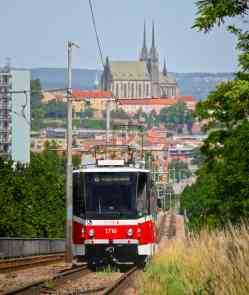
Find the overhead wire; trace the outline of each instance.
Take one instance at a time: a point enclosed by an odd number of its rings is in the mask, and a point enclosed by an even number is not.
[[[29,121],[25,112],[27,107],[28,107],[28,94],[32,95],[33,94],[41,94],[44,92],[52,92],[65,91],[68,89],[64,88],[60,88],[62,89],[46,89],[42,91],[38,91],[26,90],[7,91],[7,93],[12,94],[24,94],[25,96],[25,103],[20,106],[21,108],[20,112],[16,111],[11,111],[16,115],[21,117],[28,123],[26,124],[31,125],[31,121],[30,120]],[[56,115],[57,117],[57,114]]]
[[[101,44],[101,42],[97,28],[96,22],[96,18],[94,12],[93,3],[92,5],[92,0],[89,0],[89,5],[91,13],[91,17],[95,33],[98,49],[99,56],[103,67],[103,69],[105,65],[103,56],[103,52]]]
[[[27,108],[28,100],[28,93],[32,94],[36,94],[44,92],[49,92],[64,91],[68,90],[63,88],[64,89],[55,89],[51,90],[51,89],[40,91],[23,90],[17,91],[9,91],[10,94],[24,94],[26,99],[25,104],[24,103],[21,107],[21,113],[15,112],[14,113],[22,117],[29,123],[25,113],[25,109]],[[97,28],[96,19],[94,11],[94,6],[93,8],[92,0],[89,0],[89,4],[91,15],[92,22],[94,29],[95,34],[97,43],[99,57],[102,65],[104,69],[105,66],[101,41]]]

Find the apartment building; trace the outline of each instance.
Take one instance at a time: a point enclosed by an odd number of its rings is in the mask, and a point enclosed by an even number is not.
[[[26,70],[12,70],[8,67],[0,69],[0,157],[12,160],[16,162],[27,163],[30,161],[30,84],[30,71]]]

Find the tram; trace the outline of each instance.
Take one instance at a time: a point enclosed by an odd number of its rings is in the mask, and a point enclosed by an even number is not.
[[[156,249],[156,213],[157,201],[150,175],[150,171],[143,168],[129,167],[125,166],[123,160],[99,160],[97,167],[88,167],[73,171],[73,232],[74,256],[87,260],[89,264],[93,264],[97,265],[111,262],[116,264],[129,263],[143,264],[149,256],[153,255]]]

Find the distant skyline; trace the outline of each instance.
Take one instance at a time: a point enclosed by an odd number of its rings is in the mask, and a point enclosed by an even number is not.
[[[226,32],[224,26],[214,30],[208,34],[204,34],[192,29],[196,12],[195,0],[177,0],[173,1],[159,0],[128,0],[124,1],[110,0],[106,1],[100,0],[93,0],[98,28],[103,46],[104,56],[108,55],[111,60],[131,60],[138,59],[140,49],[142,45],[143,24],[145,19],[147,26],[147,47],[151,46],[151,22],[155,20],[156,36],[156,42],[160,55],[161,66],[163,62],[166,57],[167,67],[170,72],[233,72],[237,70],[236,39],[230,34]],[[90,12],[87,0],[76,0],[72,1],[60,0],[47,0],[39,1],[27,0],[23,1],[17,0],[9,0],[1,2],[0,11],[0,25],[2,30],[0,53],[0,66],[4,65],[6,57],[10,57],[12,66],[26,68],[49,67],[55,67],[59,68],[66,67],[67,61],[66,41],[71,40],[76,42],[82,47],[74,50],[74,68],[102,69],[98,55],[96,42],[90,16]]]

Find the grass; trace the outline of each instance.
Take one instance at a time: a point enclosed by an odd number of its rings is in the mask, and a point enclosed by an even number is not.
[[[172,241],[167,248],[166,248],[153,258],[138,283],[141,295],[216,295],[249,295],[249,227],[244,224],[239,227],[234,227],[230,226],[227,230],[210,232],[204,231],[198,235],[190,237],[184,241]]]
[[[107,266],[97,268],[97,274],[100,275],[112,275],[114,273],[119,273],[120,271],[118,267],[116,266],[107,265]]]

